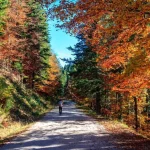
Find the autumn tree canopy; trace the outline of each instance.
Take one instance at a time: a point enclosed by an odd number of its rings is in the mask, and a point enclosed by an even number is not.
[[[52,62],[51,59],[53,59],[50,55],[54,55],[51,50],[50,41],[49,31],[48,26],[46,12],[42,4],[40,1],[32,0],[27,1],[27,0],[18,1],[12,0],[4,0],[0,2],[0,57],[1,73],[6,75],[6,74],[10,76],[12,74],[18,78],[17,80],[29,88],[39,92],[38,86],[48,86],[45,84],[46,80],[54,80],[56,78],[50,79],[53,74],[49,72],[49,68],[53,67],[54,71],[56,66],[59,71],[59,65],[58,61]],[[50,89],[58,89],[54,84],[47,87]],[[56,79],[58,82],[59,77]]]
[[[149,87],[149,63],[149,29],[150,31],[149,22],[149,6],[150,4],[148,0],[127,0],[87,0],[79,0],[76,2],[63,0],[48,13],[52,14],[52,17],[56,17],[62,21],[58,26],[58,27],[66,29],[69,32],[75,34],[83,34],[87,40],[93,47],[93,49],[99,56],[98,60],[97,58],[98,63],[106,72],[110,72],[109,74],[110,82],[112,86],[113,90],[125,92],[128,92],[133,95],[136,95],[145,88]]]

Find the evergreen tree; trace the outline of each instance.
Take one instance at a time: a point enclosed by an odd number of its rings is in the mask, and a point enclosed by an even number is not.
[[[26,23],[27,27],[27,32],[26,30],[27,35],[28,43],[26,48],[25,55],[26,56],[23,62],[24,68],[24,72],[27,77],[27,81],[29,86],[32,88],[36,87],[35,86],[35,84],[37,84],[43,80],[46,80],[44,79],[48,78],[47,69],[49,66],[50,48],[48,32],[48,27],[45,10],[42,7],[40,3],[35,1],[36,0],[32,0],[28,2],[28,7],[29,5],[30,10],[27,15],[28,17],[28,19]]]
[[[84,39],[82,35],[77,36],[77,37],[79,41],[75,46],[74,48],[70,47],[69,49],[73,52],[75,56],[75,60],[72,63],[71,67],[69,71],[70,76],[68,86],[74,90],[79,97],[84,98],[94,99],[96,100],[96,104],[95,108],[98,114],[99,112],[100,114],[101,106],[101,95],[103,87],[103,80],[102,75],[100,70],[97,66],[97,61],[96,63],[97,54],[91,50],[93,49],[88,45],[86,44],[86,40]]]

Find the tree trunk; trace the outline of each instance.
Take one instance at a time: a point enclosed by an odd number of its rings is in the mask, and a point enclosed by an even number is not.
[[[123,102],[122,97],[120,93],[118,93],[118,98],[120,110],[119,111],[119,116],[118,117],[121,122],[123,121],[122,110],[123,112]]]
[[[117,109],[116,114],[117,112],[117,117],[121,122],[123,118],[122,117],[122,105],[123,101],[122,103],[122,98],[120,93],[116,92],[116,103],[117,107],[119,107],[119,109]]]
[[[150,99],[150,89],[147,89],[146,104],[147,104],[146,109],[147,116],[149,119],[149,109],[150,105],[149,107]]]
[[[127,114],[129,117],[130,113],[130,98],[129,100],[128,96],[126,96],[126,100],[128,103],[128,112]]]
[[[97,114],[100,114],[101,112],[101,104],[100,91],[99,87],[97,88],[96,97],[96,110]]]
[[[134,98],[134,104],[135,118],[135,128],[137,132],[139,127],[138,116],[138,109],[137,98],[136,97],[132,97]]]
[[[34,82],[35,78],[34,80],[35,77],[35,74],[33,70],[31,81],[31,88],[34,89],[34,85],[35,81]]]

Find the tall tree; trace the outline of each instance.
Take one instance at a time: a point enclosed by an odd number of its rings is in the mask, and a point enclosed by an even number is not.
[[[48,63],[50,54],[50,46],[49,41],[48,28],[45,10],[42,7],[40,3],[35,1],[36,0],[31,0],[27,3],[30,9],[27,15],[28,18],[26,22],[26,33],[27,41],[25,51],[25,56],[23,60],[23,68],[24,72],[27,77],[27,81],[29,86],[32,88],[34,88],[35,84],[35,82],[42,82],[42,80],[45,80],[47,72],[47,68],[49,67]]]
[[[82,99],[83,98],[95,99],[96,101],[95,110],[96,108],[97,113],[100,113],[101,109],[101,93],[103,89],[103,77],[102,73],[97,67],[97,63],[96,61],[97,55],[96,53],[92,51],[92,47],[86,43],[86,41],[81,34],[78,36],[77,37],[79,42],[76,44],[74,48],[70,47],[69,49],[72,51],[75,56],[75,58],[72,62],[71,67],[72,65],[72,69],[69,70],[70,73],[69,84],[68,88],[73,91],[75,95],[79,95],[77,96]]]

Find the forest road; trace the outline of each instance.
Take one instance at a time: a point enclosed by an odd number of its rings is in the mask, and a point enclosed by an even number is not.
[[[105,129],[104,126],[100,125],[97,121],[86,115],[78,109],[76,108],[74,103],[73,102],[65,101],[65,103],[63,109],[63,114],[60,116],[58,112],[58,108],[53,109],[52,111],[47,114],[44,118],[36,123],[30,128],[25,132],[17,137],[13,140],[0,148],[0,150],[117,150],[118,148],[116,147],[112,137],[111,136]]]

